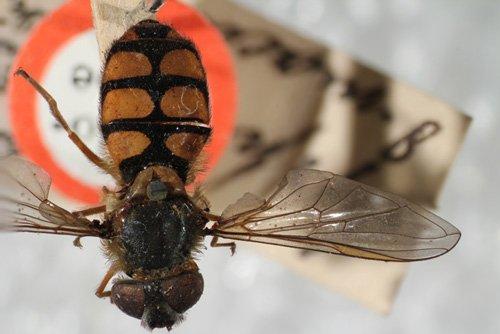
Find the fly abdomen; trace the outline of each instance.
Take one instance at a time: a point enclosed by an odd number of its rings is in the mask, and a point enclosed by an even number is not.
[[[194,45],[168,26],[148,19],[139,23],[131,28],[118,40],[114,43],[108,53],[102,79],[101,92],[101,128],[112,160],[119,168],[125,182],[130,183],[140,171],[150,166],[161,165],[173,168],[185,182],[192,163],[199,154],[210,135],[210,119],[209,100],[205,74],[199,55]]]

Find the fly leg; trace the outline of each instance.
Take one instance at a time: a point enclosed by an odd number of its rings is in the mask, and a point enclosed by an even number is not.
[[[213,236],[213,237],[210,244],[211,247],[230,247],[231,255],[235,255],[234,254],[236,250],[236,246],[235,242],[230,242],[222,243],[218,242],[218,238],[217,236]]]
[[[106,205],[100,205],[102,206],[93,207],[77,211],[74,211],[71,213],[80,217],[85,217],[97,214],[106,212]]]
[[[102,298],[110,297],[111,295],[111,291],[105,291],[107,285],[114,275],[118,273],[119,271],[116,265],[112,265],[107,272],[102,280],[95,293],[97,297]]]
[[[106,206],[104,205],[100,205],[102,206],[93,207],[78,211],[73,211],[72,214],[80,218],[83,218],[97,214],[106,212]],[[82,248],[81,240],[82,236],[79,236],[74,239],[73,244],[75,247]],[[98,220],[94,220],[89,223],[95,227],[101,227],[105,229],[106,229],[106,227],[102,225],[100,221]]]
[[[214,221],[214,225],[210,228],[205,228],[204,231],[207,235],[212,235],[212,239],[210,245],[212,247],[229,247],[231,252],[231,255],[235,255],[234,254],[236,250],[236,246],[235,242],[223,242],[225,243],[218,242],[218,236],[213,235],[213,231],[218,227],[222,218],[221,216],[215,215],[208,212],[202,212],[205,217],[208,221]]]
[[[19,75],[25,79],[47,102],[52,115],[60,125],[61,125],[68,135],[70,139],[91,162],[97,166],[113,176],[115,176],[111,170],[109,165],[101,158],[94,153],[80,138],[69,126],[64,118],[60,112],[58,108],[57,103],[53,97],[35,80],[24,70],[20,67],[15,73],[15,75]]]

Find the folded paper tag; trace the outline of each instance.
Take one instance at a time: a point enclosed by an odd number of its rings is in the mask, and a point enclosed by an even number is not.
[[[205,188],[215,214],[248,191],[262,196],[269,194],[288,170],[295,167],[306,167],[333,171],[403,196],[417,203],[433,206],[448,171],[464,137],[470,120],[458,111],[412,88],[364,66],[344,53],[313,41],[267,21],[246,9],[226,0],[198,1],[198,6],[220,30],[232,51],[237,72],[238,108],[235,133],[222,158],[208,176]],[[389,311],[406,269],[404,264],[382,263],[300,251],[277,247],[256,246],[266,255],[277,259],[294,270],[379,312]],[[0,146],[2,156],[14,152],[6,115],[5,84],[8,80],[8,69],[33,24],[41,18],[46,10],[54,8],[63,1],[47,0],[42,3],[38,1],[17,1],[23,5],[14,6],[1,3],[8,8],[0,12],[0,104]],[[150,16],[135,0],[93,0],[93,14],[99,42],[101,59],[109,44],[132,24]],[[51,87],[50,75],[42,78],[59,101],[68,96],[85,96],[82,92],[94,92],[88,100],[97,99],[99,83],[99,61],[61,64],[58,74],[64,79],[64,67],[71,69],[70,85]],[[63,46],[61,54],[79,55],[90,47],[92,37],[83,31],[78,38],[73,38]],[[71,124],[78,125],[89,113],[71,114],[70,110],[63,110]],[[97,122],[91,119],[92,128],[77,128],[85,140],[85,129],[90,139],[97,137]],[[77,174],[81,182],[96,182],[94,176],[82,177],[95,172],[90,167]],[[80,153],[76,149],[67,153],[64,160],[75,162]],[[73,20],[77,21],[81,18],[75,12]],[[49,113],[39,113],[45,117],[50,120]],[[59,54],[56,61],[65,60]],[[79,95],[73,95],[72,89],[77,90]],[[50,70],[39,71],[50,74]],[[65,61],[77,59],[69,57]]]
[[[154,18],[154,14],[147,11],[144,5],[144,0],[90,0],[92,8],[93,20],[99,46],[99,53],[101,61],[104,61],[106,53],[113,41],[121,37],[126,30],[131,26],[143,20]]]

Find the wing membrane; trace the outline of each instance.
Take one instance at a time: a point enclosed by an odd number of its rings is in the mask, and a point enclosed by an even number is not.
[[[19,157],[13,156],[0,161],[0,231],[23,232],[70,235],[81,237],[86,236],[99,236],[99,231],[92,226],[92,222],[82,217],[77,216],[48,200],[51,182],[50,176],[39,167],[30,162]]]
[[[288,173],[274,193],[266,200],[257,200],[255,195],[248,194],[224,211],[221,222],[214,227],[212,234],[223,238],[263,243],[306,249],[370,259],[390,261],[416,261],[440,256],[454,247],[460,238],[460,232],[452,225],[428,211],[397,196],[328,172],[313,170],[293,170]]]

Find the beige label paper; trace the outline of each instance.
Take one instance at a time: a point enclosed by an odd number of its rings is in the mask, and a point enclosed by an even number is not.
[[[365,66],[343,52],[316,43],[269,22],[245,9],[225,0],[202,1],[200,6],[226,36],[235,56],[240,80],[240,104],[237,133],[219,168],[213,173],[208,186],[208,196],[218,211],[247,191],[260,195],[268,195],[287,170],[296,167],[306,167],[336,172],[400,195],[417,203],[429,206],[435,206],[440,189],[464,138],[470,119],[449,106],[409,86]],[[406,270],[407,264],[378,262],[269,246],[256,246],[265,254],[287,265],[299,273],[348,296],[381,313],[389,312]]]

